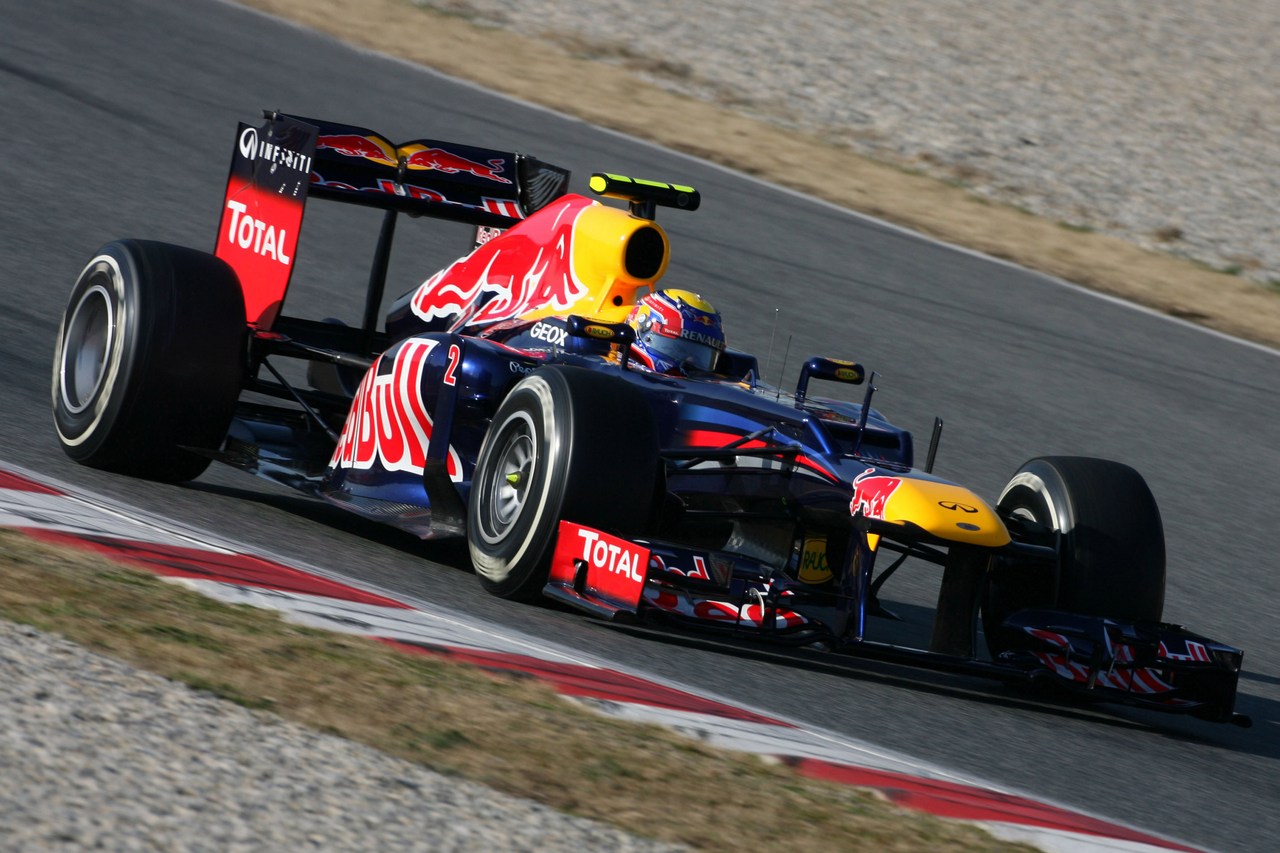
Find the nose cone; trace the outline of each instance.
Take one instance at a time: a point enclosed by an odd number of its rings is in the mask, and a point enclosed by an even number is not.
[[[1011,538],[1002,521],[984,501],[968,489],[949,483],[908,478],[893,478],[900,480],[885,500],[878,516],[887,522],[901,524],[910,523],[939,538],[949,541],[982,547],[998,548],[1010,544]],[[851,508],[856,511],[860,505],[856,494]]]

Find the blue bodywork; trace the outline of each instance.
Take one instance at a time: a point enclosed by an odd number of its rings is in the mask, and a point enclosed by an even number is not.
[[[400,190],[354,152],[352,170],[340,188],[312,186],[312,195],[387,208],[362,329],[283,316],[250,336],[250,372],[244,389],[295,402],[285,407],[242,400],[218,460],[323,498],[339,507],[426,538],[466,535],[472,482],[491,419],[522,378],[552,365],[567,365],[611,375],[627,393],[644,398],[656,429],[662,483],[644,536],[635,540],[650,556],[639,600],[621,601],[598,595],[579,579],[547,584],[546,594],[598,616],[617,620],[651,618],[793,644],[819,644],[837,651],[1004,678],[1046,679],[1092,698],[1190,714],[1217,721],[1243,722],[1233,709],[1242,652],[1167,624],[1139,624],[1048,610],[1018,610],[1004,621],[1009,644],[985,660],[979,653],[977,619],[994,568],[1005,564],[1053,573],[1061,554],[1051,535],[999,515],[971,492],[931,474],[939,421],[923,468],[917,467],[912,435],[870,407],[874,378],[859,404],[809,395],[811,381],[863,385],[862,366],[815,356],[804,363],[796,388],[788,392],[762,383],[754,356],[726,350],[714,374],[659,375],[628,364],[629,340],[621,327],[604,340],[573,316],[516,318],[475,326],[447,318],[421,319],[398,300],[378,332],[376,318],[397,212],[434,215],[503,229],[563,192],[568,174],[518,155],[506,155],[517,179],[502,204],[521,209],[517,217],[492,212],[493,175],[458,176],[472,195],[448,205]],[[933,633],[926,650],[868,642],[868,618],[888,614],[878,602],[878,589],[908,557],[943,568]],[[937,516],[937,506],[979,514],[990,521],[985,540],[956,531],[980,529],[964,522],[944,525],[910,517],[887,520],[880,509],[899,486]],[[642,227],[637,258],[658,276],[665,265],[665,235]],[[276,357],[303,358],[312,368],[310,388],[294,388],[270,363]],[[652,220],[654,197],[627,196],[610,177],[604,196],[631,199],[632,215]],[[687,188],[665,187],[656,204],[688,204]],[[628,422],[608,427],[620,446],[634,435]],[[899,558],[877,576],[877,557],[888,551]],[[336,138],[354,137],[346,126],[321,127]],[[542,188],[537,204],[529,203],[525,185]],[[475,163],[499,160],[474,154]]]

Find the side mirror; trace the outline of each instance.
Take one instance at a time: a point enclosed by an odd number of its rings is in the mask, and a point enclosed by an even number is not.
[[[570,315],[565,322],[569,335],[617,345],[621,348],[621,364],[625,369],[629,359],[631,346],[635,340],[635,331],[628,323],[609,323],[597,321],[578,315]]]
[[[796,401],[801,402],[805,399],[810,378],[816,378],[854,385],[861,384],[865,378],[865,370],[862,365],[854,362],[818,357],[812,357],[802,367],[796,390]]]

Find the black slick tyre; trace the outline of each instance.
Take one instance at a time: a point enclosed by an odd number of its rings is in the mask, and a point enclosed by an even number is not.
[[[1143,477],[1130,466],[1107,460],[1085,457],[1041,457],[1027,462],[1006,485],[997,502],[997,511],[1013,520],[1027,522],[1042,533],[1044,542],[1058,549],[1057,567],[1002,562],[992,573],[983,609],[984,630],[993,656],[1005,648],[1010,640],[999,627],[1004,618],[1018,609],[1040,607],[1134,622],[1158,622],[1162,619],[1166,580],[1166,555],[1162,521],[1156,501]]]
[[[519,381],[497,409],[480,451],[469,497],[467,535],[471,560],[483,589],[500,597],[528,601],[537,597],[546,583],[551,554],[560,521],[566,519],[622,536],[641,535],[650,523],[658,479],[658,447],[653,415],[642,393],[619,377],[579,367],[550,365]]]
[[[62,448],[72,459],[92,467],[168,482],[180,482],[200,476],[210,460],[185,448],[216,450],[224,439],[244,379],[247,330],[239,281],[229,265],[208,253],[163,243],[124,239],[104,246],[82,271],[74,287],[60,326],[53,362],[52,403],[55,425]]]

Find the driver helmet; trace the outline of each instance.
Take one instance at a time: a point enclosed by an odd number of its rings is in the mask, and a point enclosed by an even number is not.
[[[640,363],[656,372],[667,373],[680,373],[690,368],[706,371],[713,371],[720,353],[727,347],[719,313],[701,296],[685,290],[673,289],[656,291],[643,297],[629,314],[627,322],[634,329],[636,339],[631,351]]]

